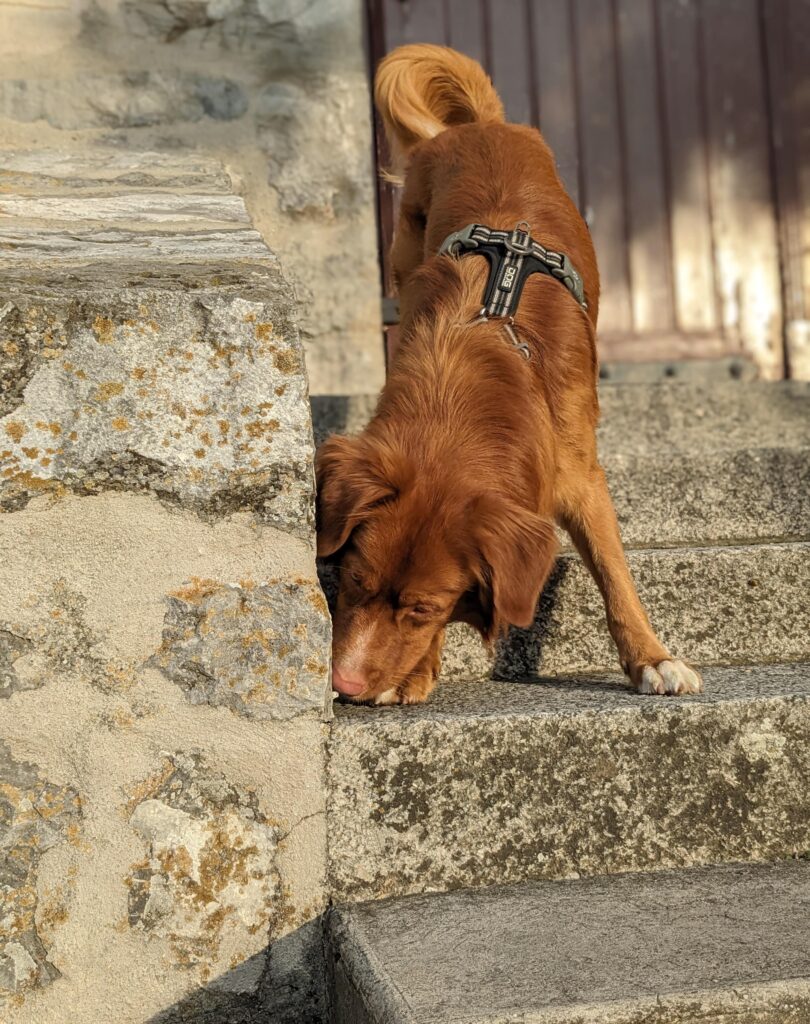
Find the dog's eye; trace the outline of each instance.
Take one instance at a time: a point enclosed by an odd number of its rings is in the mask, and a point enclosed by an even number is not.
[[[433,614],[434,609],[429,606],[422,604],[417,604],[408,609],[409,613],[417,617],[424,617]]]

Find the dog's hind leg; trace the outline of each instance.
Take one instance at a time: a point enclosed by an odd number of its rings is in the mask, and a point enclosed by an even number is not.
[[[700,693],[703,681],[697,672],[680,660],[673,659],[654,633],[638,595],[627,564],[622,545],[616,516],[603,470],[598,466],[582,476],[576,475],[576,486],[567,490],[558,518],[567,531],[598,585],[604,600],[609,630],[617,646],[622,667],[641,693],[677,694]]]

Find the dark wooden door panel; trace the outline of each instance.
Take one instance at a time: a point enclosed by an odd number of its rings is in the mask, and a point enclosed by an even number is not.
[[[603,284],[599,334],[602,358],[676,358],[744,355],[755,360],[764,376],[776,377],[784,372],[784,311],[798,346],[793,361],[810,375],[810,0],[369,0],[374,59],[403,42],[427,41],[453,46],[485,64],[502,98],[510,120],[539,125],[554,151],[562,181],[589,222],[597,250]],[[381,186],[382,236],[390,243],[395,201],[387,186]]]
[[[658,80],[656,26],[652,0],[616,0],[616,40],[618,57],[621,118],[624,147],[628,258],[632,305],[632,324],[635,332],[672,332],[675,327],[672,285],[667,184],[663,155],[662,122],[662,102]]]
[[[600,323],[602,330],[627,333],[632,331],[628,250],[625,175],[623,158],[612,4],[599,0],[579,0],[575,5],[575,28],[578,40],[578,84],[582,172],[582,194],[580,199],[598,254],[602,287],[600,302]]]
[[[574,6],[554,0],[536,0],[533,9],[531,44],[534,52],[536,102],[541,130],[554,152],[561,179],[575,203],[580,206],[580,173],[577,104],[577,58],[572,17]]]

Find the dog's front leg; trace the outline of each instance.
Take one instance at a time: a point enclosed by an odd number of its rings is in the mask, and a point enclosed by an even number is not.
[[[375,704],[421,704],[435,687],[440,669],[445,630],[441,629],[432,640],[430,648],[412,671],[398,686],[387,691],[375,700]]]
[[[618,649],[622,666],[640,692],[662,694],[689,694],[702,692],[702,680],[699,673],[680,660],[673,659],[654,633],[638,595],[628,568],[621,541],[615,512],[602,467],[598,467],[579,481],[574,491],[566,496],[566,504],[559,517],[593,576],[603,596],[609,629]]]

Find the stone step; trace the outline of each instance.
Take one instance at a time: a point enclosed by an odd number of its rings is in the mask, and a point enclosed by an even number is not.
[[[628,550],[628,562],[654,629],[673,655],[702,666],[810,660],[810,542],[641,550]],[[576,554],[561,555],[540,600],[534,624],[529,630],[514,629],[490,652],[472,627],[456,622],[448,627],[440,677],[443,682],[493,678],[523,681],[537,676],[618,670],[618,654],[608,631],[602,599],[587,569]],[[337,575],[333,567],[322,568],[322,582],[330,601],[334,599]]]
[[[810,543],[797,543],[699,548],[629,550],[628,561],[642,600],[657,633],[673,655],[701,665],[743,664],[810,660]],[[456,622],[449,627],[442,666],[443,680],[461,680],[494,677],[523,680],[541,673],[551,674],[617,670],[619,657],[608,633],[602,599],[587,569],[576,554],[561,556],[540,600],[534,625],[528,630],[513,629],[492,655],[472,628]]]
[[[601,412],[599,436],[603,456],[616,451],[625,454],[643,454],[652,448],[680,451],[716,451],[763,447],[807,447],[810,443],[810,384],[799,382],[694,382],[633,385],[601,383],[599,393]],[[314,395],[311,399],[316,437],[318,441],[331,432],[354,433],[362,429],[373,413],[377,400],[377,395]]]
[[[807,536],[810,519],[810,388],[802,384],[729,383],[710,387],[697,384],[654,385],[604,385],[601,390],[602,416],[599,445],[626,545],[631,547],[696,545],[792,540]],[[360,431],[373,412],[377,396],[313,396],[312,403],[316,441],[331,433]]]
[[[331,730],[328,781],[329,873],[335,900],[357,901],[426,891],[741,860],[779,859],[810,851],[810,664],[708,669],[704,695],[682,699],[638,696],[616,678],[543,679],[532,683],[467,682],[441,685],[426,706],[378,708],[338,705]]]
[[[329,917],[328,935],[334,1020],[356,1024],[629,1024],[805,1024],[810,1018],[810,863],[785,862],[559,882],[525,883],[483,891],[420,896],[336,909]]]

